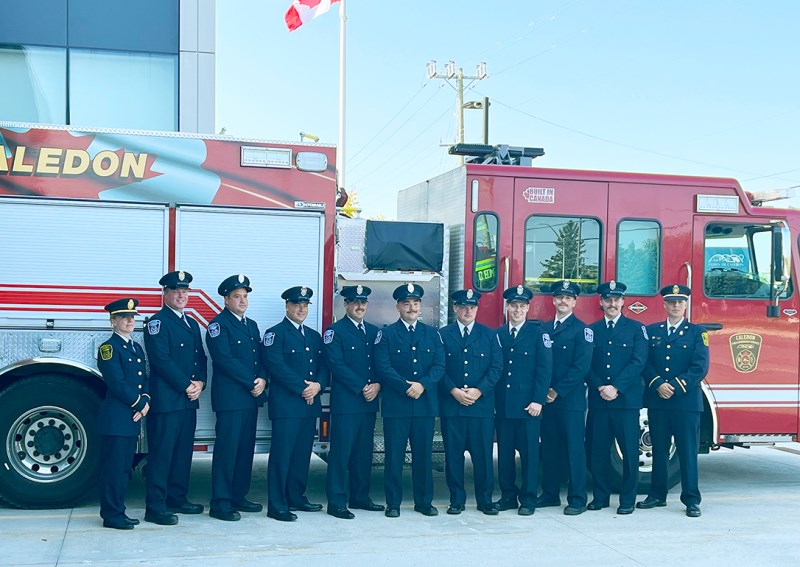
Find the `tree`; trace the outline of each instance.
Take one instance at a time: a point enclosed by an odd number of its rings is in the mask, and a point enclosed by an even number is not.
[[[577,280],[588,276],[587,271],[591,271],[592,266],[580,265],[584,258],[586,246],[581,238],[579,221],[571,220],[561,227],[556,236],[556,252],[549,258],[542,261],[543,272],[540,276],[540,281],[550,281],[564,279]],[[595,276],[596,278],[596,267],[594,267]]]

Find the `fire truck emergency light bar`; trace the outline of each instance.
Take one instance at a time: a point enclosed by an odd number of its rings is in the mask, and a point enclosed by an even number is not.
[[[460,143],[450,147],[448,153],[451,155],[460,155],[468,157],[467,163],[530,166],[533,159],[545,155],[544,148],[515,147],[517,146],[499,145],[471,144]]]

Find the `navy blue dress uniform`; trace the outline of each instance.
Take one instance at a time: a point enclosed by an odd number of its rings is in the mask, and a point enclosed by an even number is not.
[[[262,506],[245,500],[250,488],[256,433],[258,408],[266,402],[266,392],[255,398],[252,393],[256,378],[266,379],[266,371],[262,362],[259,345],[261,338],[257,323],[244,315],[240,317],[226,307],[210,324],[206,336],[206,343],[212,362],[211,403],[216,416],[216,436],[212,462],[212,492],[210,515],[228,520],[238,520],[238,511],[259,511]],[[251,292],[249,277],[239,274],[225,279],[218,288],[218,293],[224,297],[239,289]]]
[[[558,393],[554,401],[545,404],[542,415],[541,436],[541,456],[543,463],[542,492],[536,506],[560,505],[560,487],[565,461],[568,473],[568,486],[567,501],[569,508],[584,510],[587,502],[586,491],[586,456],[585,439],[586,417],[586,379],[591,367],[594,346],[593,331],[572,313],[560,321],[556,318],[544,324],[552,339],[553,370],[549,388]],[[580,285],[564,280],[554,283],[551,287],[552,296],[567,295],[576,298],[581,294]]]
[[[281,322],[266,331],[263,340],[262,354],[270,379],[270,390],[268,400],[268,410],[272,425],[272,440],[268,465],[268,516],[283,521],[290,521],[296,518],[290,510],[316,511],[322,508],[317,504],[310,504],[305,494],[307,487],[311,453],[316,432],[317,421],[321,414],[320,394],[329,384],[329,373],[324,354],[322,338],[317,331],[305,325],[298,325],[286,317]],[[285,290],[281,296],[287,303],[309,303],[314,291],[306,286],[296,286]],[[308,385],[306,381],[320,383],[320,392],[313,399],[310,405],[301,395]]]
[[[552,372],[552,343],[548,332],[541,326],[526,320],[519,328],[506,324],[497,330],[503,353],[503,369],[496,387],[496,426],[498,449],[498,478],[502,496],[498,504],[501,510],[516,508],[518,503],[524,516],[535,511],[538,488],[538,473],[541,415],[533,416],[524,409],[534,402],[544,405]],[[522,285],[506,289],[503,296],[507,302],[518,301],[529,303],[533,293]],[[516,485],[515,452],[520,453],[521,467],[521,486]]]
[[[643,374],[645,381],[645,404],[647,408],[653,451],[653,469],[651,486],[647,499],[636,506],[643,508],[648,508],[665,505],[668,489],[668,469],[670,438],[674,436],[681,469],[681,500],[687,507],[687,515],[700,516],[699,506],[701,499],[698,483],[698,470],[697,461],[700,421],[703,410],[703,397],[700,386],[708,371],[709,363],[708,334],[704,329],[683,319],[673,326],[668,321],[651,324],[647,329],[650,339],[649,355]],[[676,284],[662,289],[661,293],[665,301],[687,301],[691,292],[688,287]],[[659,396],[658,387],[668,383],[675,392],[667,400]]]
[[[193,381],[207,383],[207,360],[198,323],[193,318],[180,314],[166,305],[148,320],[144,340],[151,371],[150,382],[153,403],[147,421],[147,429],[149,450],[146,479],[146,521],[149,515],[156,523],[177,524],[177,518],[169,515],[169,509],[186,513],[202,513],[202,505],[189,503],[187,497],[199,400],[190,400],[186,391]],[[164,275],[158,282],[166,290],[188,289],[193,278],[189,272],[173,271]]]
[[[432,462],[432,449],[435,419],[439,412],[438,385],[444,375],[445,355],[441,337],[435,328],[418,321],[409,326],[401,319],[381,330],[378,336],[375,348],[375,360],[381,384],[381,404],[385,441],[385,474],[386,516],[394,517],[398,516],[403,494],[403,469],[407,442],[410,442],[412,458],[412,484],[415,509],[425,514],[436,515],[436,509],[432,507],[433,489]],[[392,296],[399,304],[411,298],[420,300],[424,293],[422,286],[410,283],[396,288]],[[416,400],[406,394],[410,384],[406,381],[421,383],[425,391]]]
[[[448,513],[455,514],[463,510],[466,502],[466,492],[464,484],[465,451],[469,451],[474,469],[475,497],[478,509],[490,514],[497,514],[492,499],[494,485],[493,462],[494,418],[494,390],[503,368],[502,351],[496,331],[475,321],[467,327],[457,321],[442,328],[440,332],[446,354],[445,373],[440,385],[440,419],[445,452],[445,465],[446,480],[450,495],[450,506]],[[478,305],[481,294],[471,289],[457,291],[450,295],[455,305]],[[455,389],[461,390],[475,387],[482,395],[471,405],[463,405],[450,394]]]
[[[363,393],[365,387],[379,382],[374,359],[374,345],[379,331],[378,327],[365,321],[359,323],[346,316],[329,326],[322,338],[331,376],[330,397],[331,426],[327,478],[328,513],[333,514],[346,508],[348,504],[353,508],[382,511],[383,507],[372,502],[370,495],[372,460],[374,448],[374,430],[379,403],[377,397],[371,401],[366,400]],[[367,302],[371,291],[368,286],[344,286],[339,293],[346,302]]]
[[[643,397],[643,382],[641,376],[647,357],[647,333],[645,327],[620,313],[610,328],[606,316],[591,325],[595,343],[592,365],[587,382],[589,387],[588,395],[589,417],[587,434],[590,438],[590,464],[593,477],[593,500],[588,507],[593,511],[609,506],[611,491],[611,452],[614,439],[618,442],[622,455],[623,477],[620,491],[618,513],[629,513],[633,511],[638,485],[638,451],[640,431],[639,418]],[[600,284],[597,291],[602,298],[624,297],[626,287],[624,283],[611,281]],[[618,391],[618,396],[612,400],[604,400],[599,393],[599,387],[613,385]]]
[[[141,428],[141,421],[133,418],[142,412],[150,401],[147,370],[143,348],[132,340],[115,333],[99,347],[97,365],[106,386],[106,393],[98,414],[97,429],[101,436],[100,480],[100,515],[104,521],[104,526],[119,529],[129,529],[140,522],[126,517],[124,502]],[[105,306],[111,317],[137,315],[138,300],[124,297]]]

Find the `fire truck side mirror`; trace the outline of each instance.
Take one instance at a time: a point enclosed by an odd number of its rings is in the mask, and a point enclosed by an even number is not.
[[[791,276],[791,237],[789,229],[784,221],[773,222],[772,231],[772,254],[770,303],[767,310],[767,317],[780,317],[779,301],[781,296],[788,288]]]

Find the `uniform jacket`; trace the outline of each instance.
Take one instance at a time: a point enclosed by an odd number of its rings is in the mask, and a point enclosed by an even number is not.
[[[439,414],[438,385],[444,375],[445,355],[442,340],[435,328],[419,322],[415,323],[415,332],[410,334],[401,319],[381,330],[375,346],[375,360],[381,384],[381,411],[383,417],[424,417],[435,416]],[[415,400],[405,394],[409,386],[406,380],[420,382],[426,389],[419,399]]]
[[[193,380],[207,383],[207,358],[203,347],[199,324],[192,318],[187,316],[189,326],[169,308],[165,306],[148,320],[144,340],[151,371],[150,380],[152,398],[151,411],[157,413],[199,408],[199,400],[189,401],[185,391]]]
[[[284,318],[281,322],[267,330],[264,336],[262,350],[265,365],[270,376],[270,391],[267,399],[270,419],[287,418],[320,417],[321,413],[320,395],[329,383],[329,374],[327,364],[324,356],[322,339],[318,332],[303,324],[304,336],[288,318]],[[301,395],[306,386],[305,380],[319,383],[321,387],[320,393],[315,398],[313,404],[308,405]]]
[[[649,354],[643,374],[645,382],[645,404],[648,408],[693,411],[703,411],[701,384],[709,369],[709,354],[707,334],[703,328],[685,321],[668,337],[668,328],[666,322],[655,323],[647,327],[650,343]],[[659,397],[656,389],[665,382],[671,384],[675,394],[666,400]]]
[[[594,334],[592,330],[573,314],[554,330],[555,319],[546,324],[544,328],[549,332],[552,341],[553,359],[553,369],[550,387],[558,393],[554,402],[548,404],[548,408],[579,411],[586,411],[586,390],[585,383],[591,367],[594,345]]]
[[[589,388],[588,399],[590,408],[617,409],[641,409],[643,400],[643,384],[641,373],[647,358],[648,342],[646,328],[639,323],[621,315],[611,333],[607,328],[606,318],[602,318],[591,325],[594,336],[595,345],[591,370],[587,381]],[[609,401],[603,400],[598,391],[599,386],[611,384],[618,389],[619,394],[616,399]]]
[[[332,414],[377,413],[378,408],[378,397],[368,403],[361,392],[366,385],[378,382],[374,356],[374,345],[379,331],[376,326],[364,321],[365,335],[349,318],[345,317],[330,326],[323,337],[324,347],[331,376],[330,409]]]
[[[150,400],[147,371],[143,347],[132,341],[128,343],[119,335],[115,333],[101,345],[98,353],[97,364],[106,385],[106,395],[100,406],[97,422],[99,432],[104,435],[136,437],[140,434],[141,422],[134,422],[133,417],[136,411],[141,411]]]
[[[526,321],[512,341],[507,324],[497,330],[503,350],[503,370],[495,389],[496,395],[496,417],[508,419],[533,419],[525,409],[532,401],[544,405],[552,373],[553,360],[551,339],[543,327]]]
[[[254,386],[254,380],[258,377],[267,378],[266,371],[261,361],[261,350],[259,346],[261,337],[256,321],[245,317],[246,324],[240,321],[229,309],[225,309],[214,318],[209,326],[206,336],[206,345],[212,360],[212,371],[211,394],[212,408],[215,412],[246,409],[261,406],[266,400],[266,392],[256,398],[250,393]]]
[[[440,411],[442,416],[494,417],[494,389],[502,371],[503,363],[502,351],[496,331],[479,323],[474,323],[472,330],[466,339],[462,336],[458,322],[443,327],[440,331],[446,354],[445,374],[440,386]],[[481,396],[472,406],[462,406],[451,394],[451,389],[463,387],[478,388],[481,392]]]

